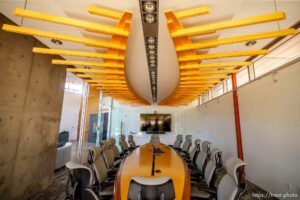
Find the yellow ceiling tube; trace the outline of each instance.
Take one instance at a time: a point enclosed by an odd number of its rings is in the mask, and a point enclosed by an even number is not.
[[[196,83],[192,84],[180,84],[179,87],[182,86],[188,86],[186,87],[190,86],[192,87],[195,86],[207,87],[211,87],[215,86],[215,84],[203,83]]]
[[[107,34],[112,35],[112,34],[124,36],[128,36],[129,32],[123,30],[116,27],[100,24],[91,22],[87,22],[82,20],[68,18],[42,13],[29,10],[25,10],[20,8],[16,8],[13,15],[21,17],[28,18],[50,22],[54,23],[67,25],[85,29],[89,31],[95,32],[103,34]]]
[[[206,41],[189,44],[179,45],[181,46],[176,47],[176,51],[180,52],[181,51],[194,50],[199,49],[203,49],[216,47],[220,45],[230,44],[243,42],[255,40],[265,39],[270,38],[279,37],[296,34],[297,30],[292,28],[290,29],[281,30],[275,31],[267,32],[255,34],[252,34],[241,36],[229,38]]]
[[[187,84],[192,84],[207,83],[219,83],[220,81],[220,79],[214,79],[216,80],[212,79],[208,79],[210,80],[200,80],[186,81],[180,81],[181,86],[182,85]]]
[[[122,18],[123,14],[124,13],[108,9],[98,7],[91,5],[89,6],[88,7],[88,12],[92,14],[104,17],[106,17],[119,20]]]
[[[180,30],[178,30],[171,34],[172,37],[190,36],[194,36],[204,34],[210,31],[222,30],[225,29],[251,25],[268,22],[280,20],[282,20],[286,18],[286,16],[284,12],[275,12],[277,13],[266,14],[258,16],[251,17],[233,20],[221,22],[210,24],[193,27],[189,28],[185,28]]]
[[[69,65],[80,66],[84,66],[101,67],[118,68],[124,68],[124,64],[113,63],[99,62],[91,62],[83,61],[67,60],[61,60],[53,59],[52,62],[52,64],[61,65]]]
[[[4,24],[1,28],[6,31],[11,32],[27,35],[37,36],[62,40],[73,42],[81,43],[90,46],[105,48],[109,48],[121,50],[125,50],[127,46],[99,40],[84,38],[69,35],[56,33],[52,32],[44,31],[39,30],[30,28],[16,26],[12,25]]]
[[[213,79],[224,79],[228,77],[227,75],[220,75],[204,76],[200,76],[194,75],[196,76],[190,76],[180,77],[181,82],[182,81],[187,80],[198,80]]]
[[[211,8],[208,6],[201,6],[199,7],[198,7],[190,9],[179,11],[177,11],[174,13],[177,18],[177,19],[181,19],[188,18],[201,15],[207,14],[211,12]]]
[[[247,51],[231,52],[220,53],[210,54],[205,54],[190,56],[180,56],[178,60],[181,61],[194,61],[199,60],[216,59],[234,57],[248,56],[265,55],[269,53],[269,50],[265,49],[261,50],[251,50]]]
[[[203,64],[190,65],[186,65],[180,66],[181,71],[182,70],[187,69],[193,69],[210,68],[229,67],[233,67],[248,66],[252,64],[251,62],[228,62],[224,63],[219,63]]]
[[[235,73],[239,71],[240,70],[188,70],[190,71],[180,72],[180,75],[185,76],[195,75],[210,74],[226,74]]]
[[[32,52],[37,53],[43,54],[60,55],[77,56],[82,57],[95,58],[99,58],[115,60],[124,60],[125,58],[124,56],[118,55],[109,54],[101,53],[88,52],[76,51],[66,50],[54,49],[44,48],[34,47],[32,51]]]
[[[122,70],[115,70],[99,69],[91,69],[75,68],[66,68],[67,72],[77,72],[92,73],[107,74],[120,75],[124,75],[124,71]]]
[[[82,78],[101,78],[105,80],[125,80],[125,77],[123,76],[110,75],[100,74],[76,74],[77,77]]]
[[[84,82],[93,83],[112,83],[125,84],[126,82],[125,81],[115,80],[99,80],[95,79],[91,80],[87,79],[88,80],[84,80]]]

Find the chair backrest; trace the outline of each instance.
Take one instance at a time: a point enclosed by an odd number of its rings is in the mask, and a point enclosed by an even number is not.
[[[230,160],[225,162],[225,166],[226,168],[227,174],[223,176],[217,190],[217,194],[218,200],[234,200],[238,193],[238,191],[240,183],[238,176],[238,172],[239,168],[246,166],[246,163],[239,159],[235,158],[234,159],[230,159]]]
[[[210,185],[212,180],[215,173],[216,167],[217,169],[217,162],[219,161],[215,159],[218,158],[218,154],[222,153],[223,152],[219,149],[215,148],[211,150],[211,156],[207,163],[206,168],[205,166],[205,170],[204,177],[206,182],[209,187]]]
[[[111,147],[114,154],[114,156],[115,158],[120,156],[120,152],[117,146],[116,147],[116,142],[115,138],[111,138],[107,139],[111,142]]]
[[[73,185],[72,199],[77,200],[87,200],[89,199],[85,198],[85,190],[91,188],[93,180],[92,176],[92,172],[91,169],[83,165],[75,163],[74,161],[70,161],[66,163],[66,168],[68,169],[69,173],[69,180],[73,181],[75,183],[71,184]],[[66,195],[70,197],[70,195],[68,194]],[[69,191],[68,189],[65,191]]]
[[[121,147],[123,152],[128,150],[129,148],[127,143],[125,139],[125,134],[124,136],[123,134],[119,136],[119,143]]]
[[[132,177],[129,188],[128,195],[128,199],[131,200],[138,200],[142,199],[153,200],[171,200],[175,199],[175,192],[173,182],[170,177],[163,176],[161,177]]]
[[[173,146],[176,148],[180,148],[180,146],[182,142],[183,138],[182,139],[182,135],[177,135],[176,139]]]
[[[192,143],[192,136],[190,135],[186,135],[185,137],[185,141],[182,146],[182,151],[188,152],[190,147],[191,147]]]
[[[107,140],[103,140],[102,142],[101,140],[101,145],[103,157],[105,161],[107,168],[112,168],[114,165],[114,161],[115,159],[113,151],[111,147],[111,142]]]
[[[133,135],[128,135],[128,142],[131,148],[136,148],[136,144],[134,140]]]
[[[189,156],[191,161],[194,162],[196,156],[200,150],[200,144],[201,140],[197,139],[194,141],[194,146],[192,150],[190,151]]]
[[[159,134],[151,134],[150,143],[160,144],[158,143],[160,143],[160,139]]]
[[[83,199],[81,200],[99,200],[99,199],[92,189],[88,188],[84,190],[83,193]]]
[[[95,172],[96,178],[98,183],[100,184],[104,181],[106,180],[107,176],[107,168],[106,164],[102,155],[102,148],[98,147],[90,147],[89,150],[93,156],[92,157],[93,161],[92,165]]]
[[[196,162],[197,169],[201,171],[204,171],[205,162],[206,162],[209,155],[210,150],[210,146],[211,142],[207,141],[203,141],[201,145],[202,148],[197,157]]]

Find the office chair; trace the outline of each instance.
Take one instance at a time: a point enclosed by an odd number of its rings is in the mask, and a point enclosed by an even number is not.
[[[190,135],[186,135],[185,138],[185,142],[183,144],[181,149],[178,150],[185,154],[188,154],[189,148],[191,147],[192,143],[192,136]]]
[[[149,142],[155,144],[159,144],[160,143],[160,139],[159,134],[151,134],[151,137]]]
[[[134,148],[138,147],[135,142],[133,136],[134,135],[128,135],[128,142],[130,146],[131,149],[136,149]]]
[[[100,197],[109,197],[113,195],[114,175],[110,174],[109,176],[108,171],[108,170],[103,157],[102,154],[102,148],[98,147],[92,147],[88,149],[90,150],[89,151],[92,156],[93,161],[92,164],[92,168],[94,172],[95,181],[94,182],[94,187],[97,188],[98,193]]]
[[[169,146],[174,148],[175,149],[180,149],[180,144],[181,146],[182,140],[183,140],[182,135],[178,134],[176,137],[176,139],[173,145],[169,145]]]
[[[191,176],[203,176],[204,174],[204,169],[208,159],[210,155],[210,148],[211,142],[207,141],[203,141],[201,145],[201,150],[197,156],[196,161],[195,160],[196,165],[194,166],[190,166],[191,168],[190,172]]]
[[[107,167],[110,172],[108,173],[115,173],[117,171],[117,167],[118,167],[122,160],[116,160],[115,162],[115,159],[111,144],[111,142],[107,140],[102,140],[104,141],[101,141],[102,154]]]
[[[120,135],[119,138],[119,143],[121,147],[123,155],[124,154],[126,154],[129,150],[128,143],[126,142],[125,135]]]
[[[189,165],[193,165],[195,161],[195,159],[197,156],[200,150],[200,148],[201,140],[197,139],[194,142],[194,146],[192,150],[188,153],[190,154],[182,154],[182,155],[184,159],[188,165],[189,167]]]
[[[235,158],[233,159],[229,159],[231,160],[225,162],[226,171],[227,171],[226,175],[223,176],[219,185],[216,191],[212,190],[201,191],[198,187],[192,187],[191,194],[191,199],[209,199],[216,198],[219,200],[232,200],[236,199],[241,191],[240,189],[244,183],[244,171],[242,168],[247,165],[246,164],[245,162],[239,159]]]
[[[221,159],[220,159],[222,152],[220,149],[214,148],[211,152],[211,156],[206,165],[204,173],[204,177],[198,176],[200,177],[191,177],[191,183],[192,185],[202,189],[212,187],[212,183],[215,176],[215,173],[216,169],[220,167],[220,165]]]
[[[132,177],[131,180],[128,193],[128,200],[171,200],[175,199],[175,192],[173,182],[170,177],[163,176],[161,177]]]
[[[67,195],[66,199],[79,200],[94,200],[98,199],[97,195],[95,193],[92,189],[92,173],[91,169],[83,165],[75,163],[76,162],[70,161],[66,163],[66,168],[68,169],[69,175],[69,179],[68,179],[66,191]],[[71,183],[72,191],[71,195],[69,192],[69,187]],[[86,190],[89,190],[89,195],[86,194]],[[95,199],[89,196],[93,196],[97,198]]]

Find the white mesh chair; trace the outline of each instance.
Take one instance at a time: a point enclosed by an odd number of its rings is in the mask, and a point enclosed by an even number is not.
[[[180,149],[181,144],[183,140],[183,136],[179,134],[179,135],[176,136],[176,140],[175,140],[173,145],[168,145],[176,149]]]
[[[135,149],[137,146],[134,140],[133,135],[128,135],[128,142],[130,146],[131,149]]]
[[[182,154],[183,158],[184,158],[188,165],[189,166],[193,164],[194,164],[195,159],[197,156],[200,150],[201,139],[200,141],[200,139],[196,139],[194,142],[194,146],[190,152],[188,153],[190,154]]]
[[[182,152],[187,154],[192,144],[192,136],[190,135],[186,135],[185,138],[185,142],[183,144],[181,149],[180,150],[181,152],[182,150]]]
[[[226,168],[227,174],[223,176],[218,187],[216,192],[210,191],[203,191],[199,190],[196,188],[192,188],[191,194],[191,198],[194,199],[208,199],[229,200],[235,200],[238,195],[239,188],[241,183],[240,178],[241,177],[240,172],[241,172],[240,168],[246,166],[245,162],[239,159],[235,158],[225,162],[225,166]]]
[[[129,147],[127,141],[126,143],[125,135],[120,135],[119,138],[119,143],[121,147],[122,151],[122,153],[127,153],[125,152],[129,151]]]
[[[66,195],[68,199],[89,199],[85,198],[85,191],[86,189],[90,189],[92,194],[93,192],[94,196],[95,194],[92,189],[93,177],[91,169],[86,166],[79,164],[78,164],[73,161],[68,161],[65,166],[68,169],[69,175],[68,181],[66,187]],[[69,187],[71,186],[72,190],[71,194],[69,188]]]
[[[108,139],[111,143],[111,147],[116,161],[117,160],[121,158],[120,150],[119,152],[119,150],[117,146],[116,147],[116,142],[115,138],[110,138]]]
[[[113,191],[114,177],[109,177],[108,174],[108,170],[103,157],[102,156],[102,148],[98,147],[91,147],[90,149],[89,147],[90,154],[94,156],[92,156],[93,161],[92,166],[95,173],[95,183],[94,185],[98,187],[99,195],[102,196],[109,196],[113,195]]]
[[[211,187],[211,185],[213,178],[215,174],[215,171],[218,166],[220,166],[219,161],[220,163],[220,157],[222,153],[223,152],[219,149],[215,148],[211,150],[211,156],[207,163],[205,168],[204,177],[192,177],[192,181],[191,182],[193,186],[197,186],[197,188],[207,188]]]
[[[141,199],[150,200],[171,200],[175,199],[175,192],[173,182],[171,178],[169,177],[164,176],[160,177],[132,177],[131,180],[128,193],[128,200],[143,200]]]
[[[115,161],[114,153],[113,152],[111,142],[107,140],[103,140],[102,142],[101,140],[101,145],[103,152],[102,152],[106,165],[110,172],[109,173],[113,172],[114,174],[117,170],[116,168],[118,167],[122,160],[119,160],[121,159]]]
[[[201,144],[201,149],[198,155],[197,156],[195,163],[196,165],[194,170],[191,170],[191,175],[204,175],[204,170],[205,164],[210,153],[210,148],[211,142],[209,141],[203,141]]]

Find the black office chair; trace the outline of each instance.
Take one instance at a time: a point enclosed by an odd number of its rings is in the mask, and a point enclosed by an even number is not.
[[[76,162],[70,161],[66,164],[66,166],[69,172],[69,177],[66,190],[67,195],[66,199],[79,200],[98,200],[98,198],[94,191],[92,189],[92,170],[87,167],[83,165],[75,163]],[[69,187],[71,184],[72,190],[71,194],[69,191]]]
[[[149,177],[132,177],[129,188],[128,195],[128,200],[171,200],[175,199],[175,192],[173,182],[170,177],[166,177],[165,176],[161,177],[157,177],[153,178]]]

